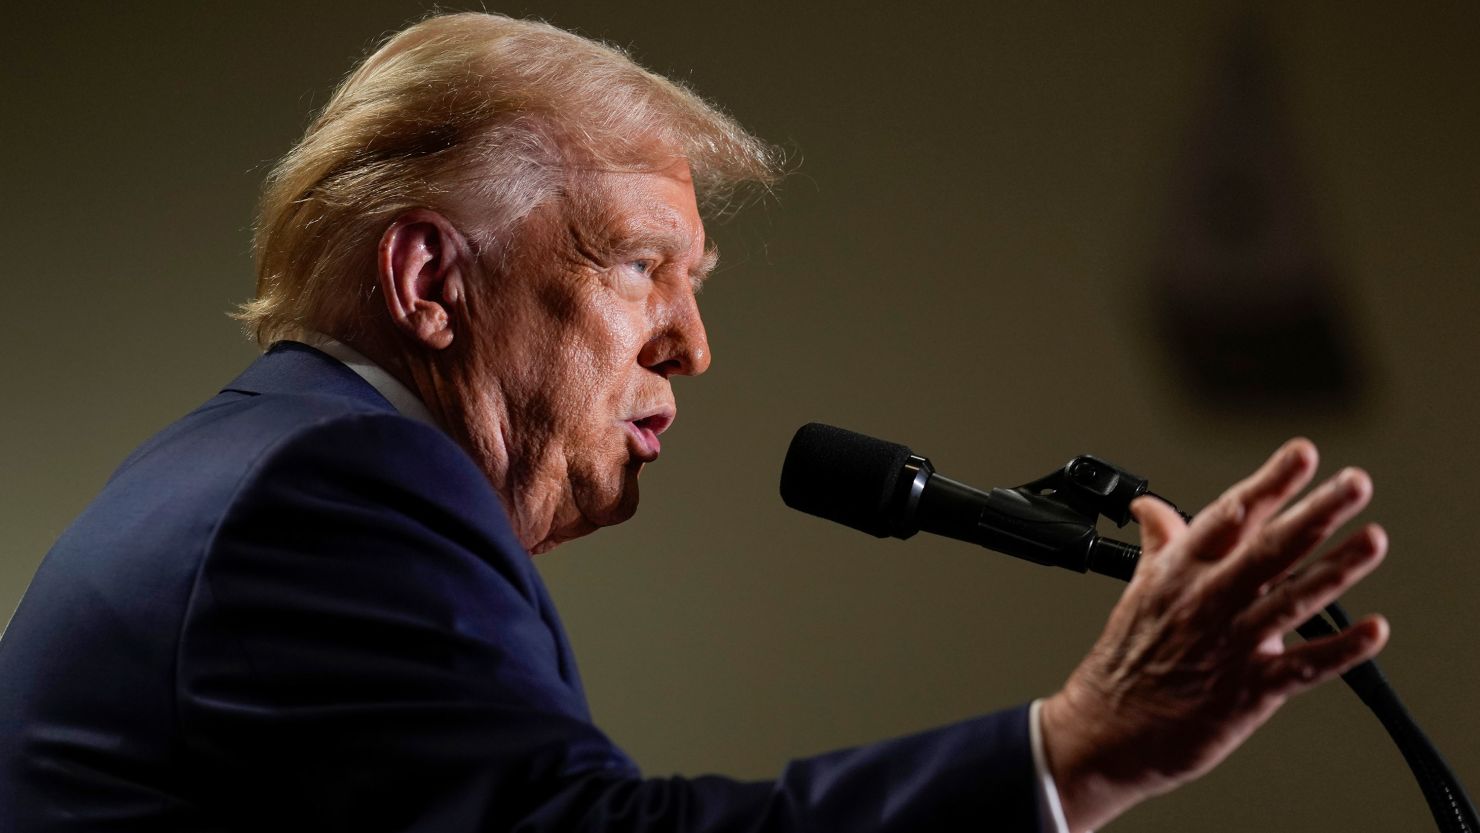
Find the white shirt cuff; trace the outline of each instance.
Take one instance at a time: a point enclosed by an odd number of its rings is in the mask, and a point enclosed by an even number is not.
[[[1064,813],[1057,788],[1047,764],[1041,724],[1041,711],[1042,699],[1031,702],[1029,714],[1030,743],[1036,777],[1037,794],[1043,833],[1070,833]]]

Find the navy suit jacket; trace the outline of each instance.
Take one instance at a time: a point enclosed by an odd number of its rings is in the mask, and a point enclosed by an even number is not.
[[[135,451],[47,555],[0,643],[0,832],[99,830],[490,831],[1038,831],[1037,806],[1025,707],[890,741],[791,762],[774,781],[741,782],[719,777],[649,779],[592,723],[569,645],[549,597],[484,476],[463,451],[438,429],[399,415],[375,390],[337,361],[302,344],[280,343],[212,399]]]

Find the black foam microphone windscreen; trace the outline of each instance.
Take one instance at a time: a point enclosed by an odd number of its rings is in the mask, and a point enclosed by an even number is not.
[[[911,452],[908,447],[821,423],[810,423],[798,429],[791,442],[783,466],[780,487],[782,499],[789,507],[848,526],[881,538],[890,536],[890,506],[898,492],[899,480]]]

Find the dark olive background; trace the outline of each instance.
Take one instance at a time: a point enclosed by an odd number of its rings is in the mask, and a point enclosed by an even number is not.
[[[726,260],[702,298],[716,361],[709,375],[678,384],[681,417],[643,481],[643,509],[633,521],[539,559],[570,630],[599,722],[653,774],[719,772],[754,778],[776,773],[787,758],[931,726],[1052,692],[1092,641],[1118,592],[1113,581],[1043,569],[944,540],[875,541],[785,510],[775,480],[790,432],[807,420],[826,420],[910,443],[952,476],[989,486],[1021,483],[1089,450],[1150,476],[1154,488],[1194,508],[1297,432],[1320,443],[1327,472],[1350,462],[1368,467],[1378,484],[1372,512],[1393,538],[1389,563],[1347,599],[1354,611],[1383,610],[1395,628],[1384,666],[1471,789],[1480,789],[1480,668],[1475,649],[1476,515],[1480,243],[1480,15],[1473,3],[1018,3],[877,5],[521,3],[507,8],[630,47],[643,63],[682,79],[791,152],[799,166],[771,198],[713,229]],[[224,312],[253,292],[248,240],[256,189],[267,166],[289,147],[340,75],[382,35],[424,12],[419,3],[379,1],[321,3],[88,3],[10,8],[3,27],[3,282],[0,617],[15,606],[41,555],[131,447],[214,391],[255,355]],[[1251,13],[1276,50],[1292,144],[1334,270],[1336,299],[1368,374],[1356,406],[1312,409],[1259,400],[1211,409],[1187,395],[1153,326],[1149,272],[1171,205],[1183,143],[1230,27]],[[1425,830],[1431,822],[1397,753],[1349,693],[1334,685],[1293,703],[1217,772],[1114,823],[1113,831]]]

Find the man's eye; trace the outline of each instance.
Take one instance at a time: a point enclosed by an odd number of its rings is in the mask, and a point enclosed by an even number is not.
[[[636,271],[644,275],[650,275],[656,266],[656,261],[651,259],[638,259],[633,261],[629,262],[629,266]]]

